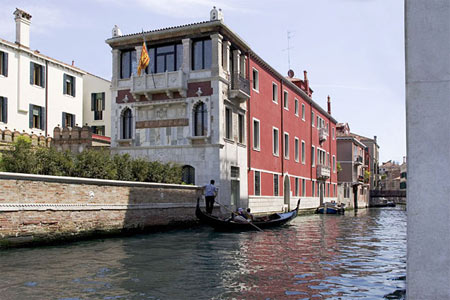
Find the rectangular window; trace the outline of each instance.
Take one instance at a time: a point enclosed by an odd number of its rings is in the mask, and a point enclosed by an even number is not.
[[[284,157],[285,159],[289,159],[289,135],[286,133],[284,133]]]
[[[0,97],[0,122],[3,123],[7,123],[8,121],[7,119],[8,115],[7,110],[8,112],[7,105],[7,98],[5,97]]]
[[[63,112],[62,115],[62,124],[63,128],[70,127],[74,127],[75,123],[75,115],[69,113]]]
[[[75,86],[76,80],[75,82],[75,77],[72,76],[67,74],[64,74],[63,79],[63,94],[69,95],[75,97]]]
[[[315,195],[315,182],[313,181],[311,181],[312,189],[312,197],[316,196]]]
[[[232,139],[232,112],[230,108],[225,108],[225,135],[227,139]]]
[[[130,49],[132,50],[127,50],[121,51],[120,76],[121,79],[125,79],[137,74],[137,67],[136,50],[134,49]],[[150,64],[151,62],[155,60],[150,60]]]
[[[273,83],[272,84],[272,101],[276,103],[278,102],[278,88],[277,84]]]
[[[244,115],[238,114],[238,118],[239,134],[239,143],[244,144],[245,132],[245,123]]]
[[[332,138],[334,141],[335,137],[335,129],[333,126],[332,131]]]
[[[313,168],[315,165],[315,148],[316,147],[312,146],[311,157],[311,162]]]
[[[315,118],[313,110],[311,113],[311,118],[312,122],[311,120],[312,124],[311,124],[313,128],[315,125]]]
[[[279,156],[279,130],[277,128],[273,128],[273,155]]]
[[[320,196],[320,192],[321,186],[320,187],[319,182],[316,182],[317,187],[316,185],[317,198],[318,197]]]
[[[284,91],[283,96],[283,107],[286,109],[288,109],[288,92],[286,91]]]
[[[45,67],[42,65],[37,64],[33,62],[30,62],[30,84],[35,85],[42,87],[46,86],[45,85]]]
[[[29,128],[34,128],[38,129],[45,130],[45,109],[42,107],[36,105],[30,104],[29,107]]]
[[[255,171],[254,176],[255,190],[255,194],[256,196],[260,196],[261,194],[260,183],[261,179],[260,177],[260,173],[259,171]]]
[[[306,180],[304,179],[302,179],[302,196],[305,197],[306,195]]]
[[[172,44],[158,47],[149,48],[148,52],[150,60],[149,65],[147,68],[146,73],[148,73],[148,68],[150,71],[150,73],[159,73],[176,71],[180,69],[183,61],[183,49],[182,44]]]
[[[305,121],[305,106],[302,102],[302,120]]]
[[[0,75],[2,75],[6,77],[8,76],[8,53],[0,51]]]
[[[253,75],[252,79],[253,77],[253,82],[252,84],[253,90],[258,91],[259,91],[259,74],[258,70],[257,70],[253,68],[252,75]]]
[[[295,161],[298,162],[299,160],[299,139],[297,138],[295,138],[295,146],[294,144],[295,152]]]
[[[273,180],[274,184],[274,196],[278,196],[279,194],[279,179],[277,174],[274,174]]]
[[[336,159],[334,155],[332,157],[332,163],[333,173],[336,173]]]
[[[299,103],[297,98],[296,100],[295,98],[295,108],[294,106],[295,110],[295,115],[298,116]]]
[[[253,149],[258,150],[260,150],[260,123],[258,120],[254,119],[253,122]]]
[[[204,40],[194,41],[192,45],[192,69],[195,70],[209,69],[211,68],[212,60],[212,44],[211,39],[206,39]]]
[[[299,178],[295,178],[295,196],[299,196]]]
[[[104,136],[105,134],[105,126],[91,126],[92,132],[95,134]]]
[[[305,148],[305,143],[302,139],[301,150],[301,154],[302,164],[305,164],[305,155],[306,157]]]
[[[105,109],[105,94],[106,93],[103,92],[99,93],[91,93],[91,109],[94,113],[94,120],[102,120],[103,118],[103,112]]]

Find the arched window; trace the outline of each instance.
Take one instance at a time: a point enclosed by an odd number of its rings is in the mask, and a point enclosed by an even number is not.
[[[187,184],[195,184],[195,170],[192,166],[186,165],[182,167],[182,181]]]
[[[194,136],[206,136],[207,134],[207,110],[206,106],[203,102],[199,102],[194,108]]]
[[[132,114],[131,109],[127,108],[123,111],[121,118],[122,138],[123,139],[131,139],[132,137]]]

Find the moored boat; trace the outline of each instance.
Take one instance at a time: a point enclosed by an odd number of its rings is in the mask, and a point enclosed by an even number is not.
[[[344,214],[345,210],[344,205],[338,205],[335,203],[325,203],[324,205],[320,206],[316,209],[316,213],[319,214]]]
[[[229,220],[223,220],[213,215],[208,214],[204,212],[200,209],[199,199],[198,198],[196,209],[196,216],[201,222],[206,224],[212,227],[216,230],[221,231],[231,231],[238,230],[236,231],[251,230],[255,230],[258,228],[262,229],[266,228],[277,227],[288,223],[298,215],[298,211],[300,203],[300,200],[298,200],[297,206],[294,210],[284,213],[277,213],[271,214],[267,216],[261,217],[255,217],[255,220],[252,222],[236,222],[231,219]]]

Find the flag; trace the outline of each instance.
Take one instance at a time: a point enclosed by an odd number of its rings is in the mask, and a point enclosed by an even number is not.
[[[141,70],[144,70],[149,64],[150,60],[145,43],[144,41],[141,54],[138,66],[137,72],[139,77],[141,73]]]

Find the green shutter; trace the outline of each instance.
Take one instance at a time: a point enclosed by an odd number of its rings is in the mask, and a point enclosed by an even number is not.
[[[44,107],[40,107],[40,112],[41,120],[40,118],[41,123],[40,121],[41,125],[40,123],[41,127],[40,125],[41,128],[39,129],[44,130],[46,129],[46,118],[45,109]]]
[[[45,66],[42,66],[41,69],[41,87],[45,87],[46,79],[46,70]]]
[[[74,127],[76,123],[76,116],[74,113],[72,120],[72,126],[70,127]]]
[[[30,62],[30,84],[32,84],[33,86],[34,82],[33,78],[34,70],[34,63],[32,62]]]
[[[75,97],[76,95],[76,79],[73,75],[72,80],[73,78],[72,91],[72,96]]]
[[[8,113],[7,108],[8,110],[7,100],[9,100],[5,97],[3,97],[3,115],[2,117],[3,123],[7,123],[8,122],[7,117],[8,117]]]
[[[29,104],[29,128],[33,128],[33,104]]]
[[[61,124],[62,128],[65,128],[65,124],[66,114],[65,112],[62,112],[62,123]]]
[[[3,74],[6,78],[8,75],[8,53],[4,52],[3,55]]]
[[[68,75],[64,74],[63,75],[63,87],[62,85],[63,89],[63,94],[66,94],[66,88],[65,90],[66,80],[66,76]]]
[[[96,95],[95,93],[91,93],[91,111],[95,111],[95,95]]]
[[[105,96],[105,92],[103,92],[102,95],[102,111],[106,110],[105,109],[105,104],[106,100]]]

